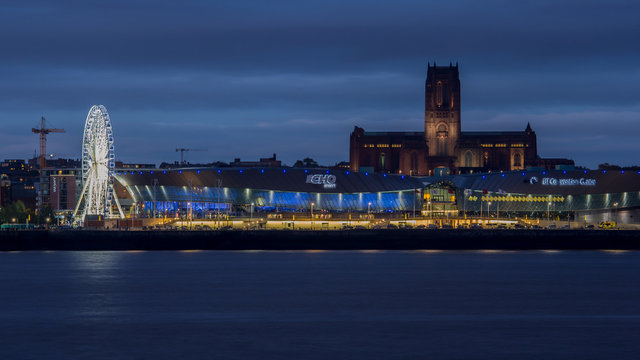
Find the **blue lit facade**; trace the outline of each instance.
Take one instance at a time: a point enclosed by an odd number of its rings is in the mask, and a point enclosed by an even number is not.
[[[136,203],[145,205],[148,210],[155,202],[157,211],[166,212],[185,210],[188,203],[196,211],[208,212],[219,210],[223,211],[253,204],[258,208],[267,211],[309,211],[313,205],[314,211],[342,212],[395,212],[409,211],[422,208],[422,198],[419,191],[425,186],[420,180],[409,176],[359,173],[340,170],[284,168],[246,168],[242,169],[234,168],[218,169],[217,168],[199,169],[129,171],[116,173],[116,179],[125,187]]]
[[[220,168],[201,169],[150,170],[119,172],[115,178],[124,186],[137,204],[144,204],[144,210],[149,211],[155,202],[157,212],[169,213],[185,211],[188,207],[202,217],[217,211],[247,211],[251,203],[259,211],[295,212],[322,211],[337,213],[344,212],[411,212],[415,209],[435,215],[458,216],[464,212],[471,216],[498,212],[503,216],[528,216],[543,217],[549,213],[567,217],[569,213],[577,217],[606,214],[619,213],[628,217],[627,222],[640,222],[640,173],[633,171],[591,171],[587,170],[519,171],[434,177],[417,177],[320,169],[276,168]]]

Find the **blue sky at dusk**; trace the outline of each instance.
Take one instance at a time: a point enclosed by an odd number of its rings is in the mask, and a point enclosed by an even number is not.
[[[112,118],[117,158],[127,162],[177,161],[176,147],[205,148],[209,151],[188,153],[190,162],[230,161],[237,156],[248,161],[276,153],[287,164],[308,156],[328,165],[348,159],[349,135],[355,125],[374,131],[422,131],[427,62],[443,64],[459,62],[462,90],[462,131],[524,130],[528,121],[537,133],[539,154],[544,157],[568,157],[589,168],[605,161],[622,165],[640,165],[640,45],[640,2],[632,1],[376,1],[175,1],[105,1],[0,1],[0,125],[0,158],[29,158],[37,147],[37,136],[30,131],[45,115],[49,126],[65,128],[68,133],[48,137],[48,152],[65,157],[79,157],[84,120],[92,104],[105,104]]]

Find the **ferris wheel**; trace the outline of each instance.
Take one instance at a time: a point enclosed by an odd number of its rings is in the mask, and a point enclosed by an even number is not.
[[[125,218],[113,188],[113,174],[115,165],[114,144],[111,124],[109,115],[104,105],[93,105],[89,111],[85,123],[82,145],[82,179],[83,187],[73,215],[74,220],[79,222],[84,220],[87,215],[98,215],[106,218],[113,217],[112,202],[115,201],[121,218]]]

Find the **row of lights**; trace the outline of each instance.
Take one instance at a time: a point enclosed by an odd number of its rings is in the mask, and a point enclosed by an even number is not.
[[[547,172],[546,171],[542,171],[542,175],[546,175]],[[521,174],[522,176],[526,176],[526,172],[522,172]],[[563,174],[567,174],[567,170],[563,170]],[[501,173],[501,177],[505,177],[505,173]],[[482,175],[482,179],[486,179],[486,175]],[[588,170],[586,170],[582,171],[586,174],[588,173]],[[621,174],[623,174],[626,172],[623,170],[621,170]],[[602,170],[603,173],[607,173],[607,170]],[[640,170],[636,173],[640,174]]]
[[[117,173],[117,175],[127,175],[127,171],[123,173]],[[288,171],[284,168],[281,172],[285,173]],[[326,174],[330,174],[330,170],[326,170],[325,172]],[[136,173],[132,170],[129,174],[133,175]],[[363,175],[367,176],[370,174],[366,171]],[[245,170],[241,169],[240,168],[239,173],[243,173],[244,171]],[[217,169],[217,173],[221,173],[221,169]],[[304,169],[304,173],[308,173],[308,169]],[[346,171],[345,174],[348,175],[350,174],[350,171]],[[401,179],[405,179],[405,175],[401,175]],[[149,174],[153,174],[155,172],[153,171],[149,171]],[[179,170],[178,173],[182,175],[182,170]],[[139,171],[139,174],[142,175],[144,171]],[[264,169],[261,169],[261,173],[265,173]],[[200,174],[201,170],[197,170],[197,173]],[[167,174],[167,173],[166,169],[163,173],[163,174]],[[387,174],[383,174],[383,177],[387,177]]]
[[[241,168],[238,173],[242,173],[245,171]],[[522,172],[521,175],[526,177],[526,172]],[[351,173],[347,170],[344,174],[348,175]],[[546,175],[547,171],[543,171],[541,175]],[[370,174],[366,171],[363,175],[367,176]],[[217,169],[217,173],[221,173],[221,169]],[[501,173],[501,177],[505,177],[505,173]],[[405,175],[401,175],[401,179],[405,179]],[[486,175],[482,175],[482,179],[486,179]],[[329,174],[331,172],[328,170],[326,170],[326,174]],[[565,170],[563,170],[563,174],[566,174],[568,172]],[[623,170],[621,170],[621,174],[624,174],[626,172]],[[132,176],[136,173],[132,171],[130,173]],[[139,174],[142,175],[144,171],[139,171]],[[265,173],[264,169],[261,169],[261,173]],[[286,169],[282,169],[283,173],[286,173]],[[182,174],[182,170],[178,170],[179,174]],[[607,170],[602,170],[603,173],[607,173]],[[167,174],[166,169],[162,174]],[[588,170],[584,170],[584,173],[587,174]],[[307,168],[303,172],[308,173]],[[387,174],[383,174],[383,177],[387,177]],[[152,174],[155,172],[151,171],[148,173]],[[200,174],[200,170],[197,170],[197,173]],[[117,173],[117,175],[121,175],[123,173]],[[640,174],[640,170],[636,173]],[[124,175],[128,174],[125,171]]]

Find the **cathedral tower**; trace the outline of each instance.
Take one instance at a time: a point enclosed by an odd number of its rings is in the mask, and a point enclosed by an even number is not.
[[[429,63],[425,89],[425,136],[428,148],[429,169],[440,167],[453,168],[456,159],[457,147],[461,129],[460,85],[458,65],[438,66],[434,63],[432,67]]]

